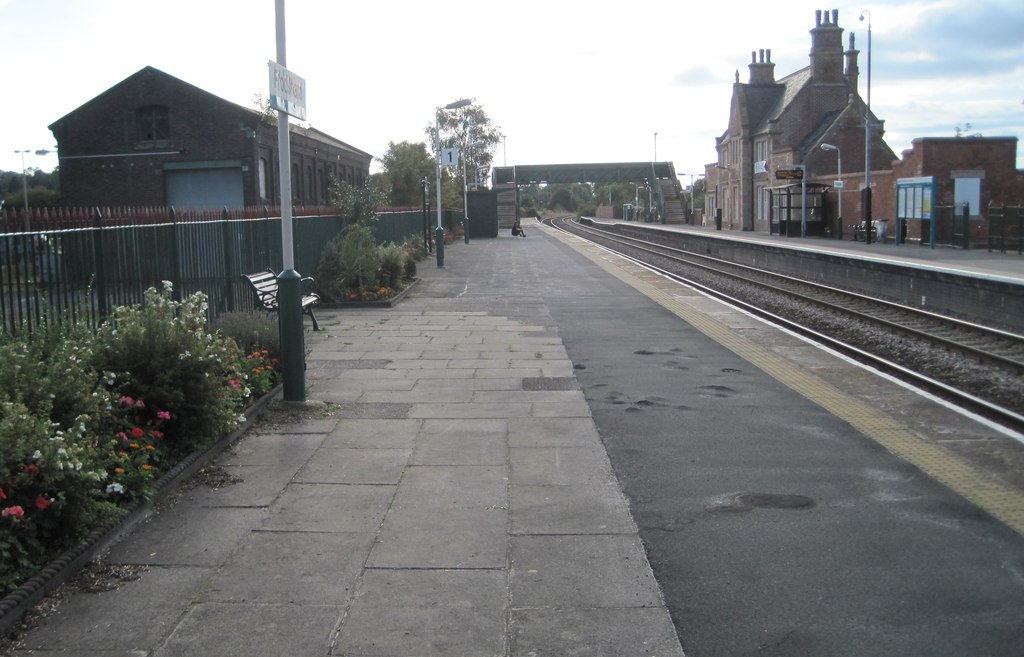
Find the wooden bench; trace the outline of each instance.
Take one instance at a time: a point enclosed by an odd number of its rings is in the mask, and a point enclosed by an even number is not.
[[[278,298],[278,285],[277,274],[268,269],[262,272],[242,275],[244,279],[249,283],[253,290],[258,304],[268,312],[277,312],[279,307]],[[319,302],[320,297],[312,291],[313,278],[305,277],[300,280],[301,289],[301,302],[302,312],[311,316],[314,331],[319,331],[319,325],[311,307]]]

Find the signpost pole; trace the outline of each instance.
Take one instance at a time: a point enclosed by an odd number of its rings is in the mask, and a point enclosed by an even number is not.
[[[305,356],[300,284],[300,276],[294,269],[294,253],[292,225],[292,204],[289,125],[289,114],[279,108],[278,113],[278,141],[282,223],[282,252],[283,268],[278,277],[279,324],[281,343],[281,358],[283,373],[283,398],[287,401],[306,401],[304,372],[305,368]],[[277,63],[282,68],[286,66],[285,23],[284,0],[275,0]],[[271,104],[275,103],[276,94],[275,67],[271,65]]]

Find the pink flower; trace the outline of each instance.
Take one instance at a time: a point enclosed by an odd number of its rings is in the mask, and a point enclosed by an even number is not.
[[[134,405],[135,401],[132,397],[126,395],[121,397],[120,397],[119,401],[124,404],[128,406]]]
[[[141,400],[136,400],[135,403],[135,407],[138,408],[145,408],[145,403]]]
[[[47,498],[40,496],[35,500],[35,504],[38,510],[43,511],[47,509],[51,502]]]
[[[230,384],[232,388],[237,389],[241,387],[241,382],[239,379],[235,378],[230,381]]]
[[[118,432],[117,437],[123,442],[128,442],[129,439],[127,435],[123,432]]]
[[[171,419],[171,415],[169,412],[165,411],[158,411],[156,415],[158,419],[165,420],[169,420]]]
[[[24,516],[24,509],[20,506],[12,506],[4,509],[0,512],[0,516],[5,518],[13,516],[13,517],[20,518]]]

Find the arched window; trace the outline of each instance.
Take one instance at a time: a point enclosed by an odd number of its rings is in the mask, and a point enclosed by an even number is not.
[[[151,105],[140,108],[136,111],[137,138],[140,144],[152,146],[170,140],[170,128],[169,111],[166,106]]]

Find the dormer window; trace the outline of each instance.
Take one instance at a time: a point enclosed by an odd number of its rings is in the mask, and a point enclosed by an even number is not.
[[[140,108],[136,113],[137,134],[140,147],[149,147],[166,144],[170,139],[170,124],[168,107],[154,105]]]

